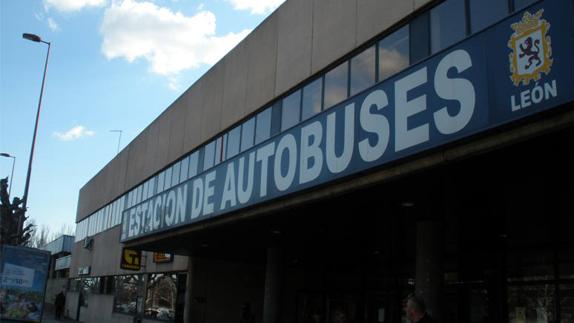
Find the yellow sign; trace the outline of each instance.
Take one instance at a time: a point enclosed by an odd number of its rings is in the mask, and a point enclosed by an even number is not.
[[[141,268],[141,252],[142,251],[125,248],[123,248],[122,253],[121,262],[121,266],[120,264],[121,269],[132,270],[140,270]]]

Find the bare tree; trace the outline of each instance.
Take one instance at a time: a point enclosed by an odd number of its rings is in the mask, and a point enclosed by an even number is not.
[[[45,246],[49,242],[52,235],[50,229],[47,225],[42,225],[40,226],[36,225],[34,220],[30,219],[29,221],[33,226],[32,234],[31,235],[28,246],[35,248],[40,248]]]

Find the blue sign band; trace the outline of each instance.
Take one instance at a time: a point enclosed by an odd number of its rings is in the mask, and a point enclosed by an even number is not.
[[[317,186],[361,172],[377,168],[389,163],[487,130],[572,101],[574,94],[573,44],[572,3],[555,0],[547,0],[499,23],[418,64],[275,137],[191,179],[124,211],[121,240],[126,241],[210,218]]]

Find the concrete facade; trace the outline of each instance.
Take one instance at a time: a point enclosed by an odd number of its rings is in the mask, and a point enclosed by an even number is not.
[[[259,26],[242,42],[185,92],[105,167],[81,189],[78,206],[77,221],[83,219],[191,150],[212,138],[226,128],[262,108],[273,99],[320,71],[330,66],[333,62],[345,55],[424,5],[431,0],[394,0],[386,1],[364,0],[288,0]]]

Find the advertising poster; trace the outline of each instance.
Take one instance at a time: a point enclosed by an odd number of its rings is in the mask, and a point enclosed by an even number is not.
[[[45,289],[47,280],[50,258],[50,253],[42,250],[24,247],[10,246],[3,246],[0,267],[0,321],[41,322],[44,300]]]

